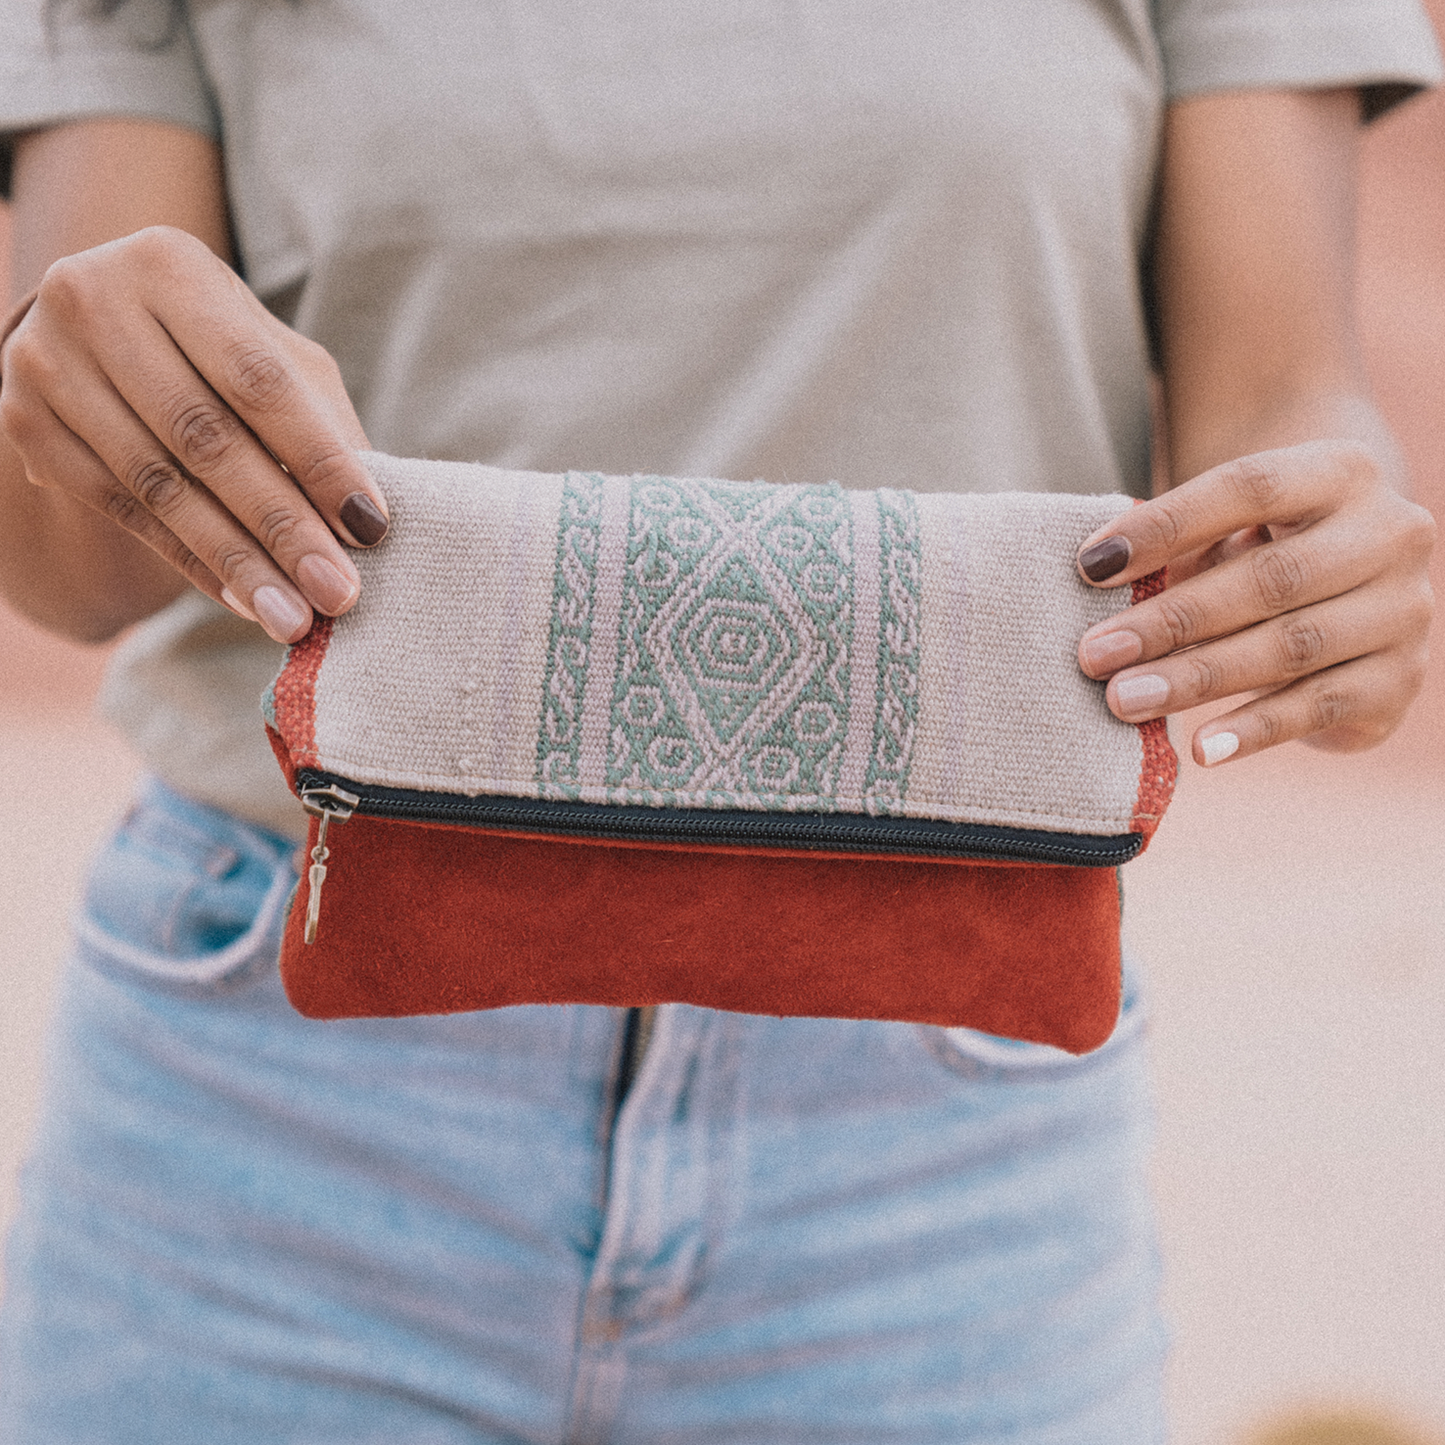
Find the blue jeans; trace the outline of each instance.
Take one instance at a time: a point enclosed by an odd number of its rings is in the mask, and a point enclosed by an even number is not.
[[[1148,1116],[1137,1005],[1130,1000],[1113,1041],[1084,1060],[960,1031],[878,1023],[774,1019],[668,1006],[620,1112],[612,1107],[623,1015],[608,1009],[535,1007],[430,1019],[318,1023],[292,1013],[279,989],[275,960],[294,846],[151,783],[95,864],[51,1043],[46,1104],[10,1249],[0,1349],[0,1437],[9,1445],[273,1445],[481,1445],[485,1442],[684,1442],[765,1445],[919,1442],[1133,1445],[1163,1440],[1156,1260],[1143,1168]]]

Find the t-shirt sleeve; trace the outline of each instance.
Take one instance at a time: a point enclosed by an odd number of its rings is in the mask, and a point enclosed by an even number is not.
[[[107,117],[159,120],[190,128],[215,138],[219,133],[218,115],[192,40],[183,0],[127,0],[108,4],[103,0],[0,0],[0,194],[8,194],[11,142],[22,131],[70,120]]]
[[[1171,100],[1214,91],[1269,88],[1316,88],[1359,85],[1366,117],[1370,119],[1442,77],[1441,57],[1432,25],[1417,0],[1158,0],[1156,15],[1168,96]]]

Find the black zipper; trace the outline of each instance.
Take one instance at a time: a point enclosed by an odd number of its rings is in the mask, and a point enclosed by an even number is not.
[[[1017,861],[1092,867],[1115,867],[1135,857],[1145,842],[1138,832],[1103,836],[852,814],[792,813],[601,805],[576,802],[435,793],[362,784],[335,774],[304,768],[297,771],[297,792],[335,788],[355,797],[354,812],[362,816],[610,840],[776,847],[991,861]]]

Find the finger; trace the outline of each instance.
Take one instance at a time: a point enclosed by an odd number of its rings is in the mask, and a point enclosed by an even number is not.
[[[243,611],[249,611],[275,640],[290,643],[305,635],[313,621],[311,606],[286,575],[209,490],[202,486],[159,447],[151,433],[101,375],[77,367],[69,389],[52,409],[59,426],[96,460],[85,472],[85,496],[63,470],[64,488],[111,517],[175,564],[174,557],[193,556],[212,583],[204,586],[186,565],[180,571],[218,601],[224,589]],[[83,395],[83,417],[95,445],[82,440],[66,405]]]
[[[1111,680],[1106,695],[1111,710],[1124,721],[1137,722],[1248,692],[1281,687],[1303,676],[1331,668],[1343,662],[1413,641],[1423,642],[1430,621],[1430,600],[1422,587],[1417,598],[1401,597],[1397,587],[1381,584],[1260,624],[1235,635],[1119,674]]]
[[[1424,659],[1403,660],[1391,654],[1376,653],[1311,676],[1246,704],[1202,726],[1194,735],[1191,751],[1195,761],[1206,767],[1249,756],[1288,741],[1303,740],[1331,750],[1356,751],[1377,745],[1391,734],[1424,680]]]
[[[140,424],[125,427],[125,435],[107,436],[98,453],[128,486],[145,485],[148,477],[170,488],[174,457],[186,474],[199,480],[295,583],[310,605],[331,616],[347,610],[359,592],[360,580],[352,561],[305,495],[176,348],[166,331],[152,318],[142,316],[131,329],[129,363],[110,381]],[[163,518],[190,542],[177,515]]]
[[[1104,679],[1124,667],[1160,658],[1358,588],[1387,570],[1392,559],[1394,540],[1388,527],[1360,528],[1348,522],[1329,523],[1256,547],[1195,575],[1087,630],[1079,644],[1079,665],[1088,676]]]
[[[33,484],[57,490],[100,513],[142,541],[199,590],[224,603],[222,582],[189,549],[119,482],[89,446],[66,427],[42,401],[30,397],[24,430],[27,477]]]
[[[225,398],[227,414],[254,424],[264,462],[252,461],[256,481],[287,470],[304,493],[313,490],[327,527],[353,545],[374,544],[386,530],[385,504],[353,450],[366,441],[335,367],[325,353],[271,316],[238,277],[199,241],[171,228],[155,227],[55,264],[47,272],[38,305],[50,312],[62,332],[80,336],[141,415],[148,415],[140,397],[122,381],[137,361],[136,341],[146,319],[169,337],[171,349],[193,357],[213,394]],[[191,426],[204,446],[208,432]]]
[[[156,318],[224,402],[258,436],[337,533],[356,545],[373,546],[386,534],[386,501],[355,453],[368,445],[333,359],[324,349],[276,321],[238,277],[207,250],[186,253],[181,268],[194,274],[194,286],[168,287],[151,297]]]
[[[1094,585],[1118,586],[1166,566],[1175,557],[1202,550],[1250,527],[1269,526],[1294,529],[1322,519],[1362,478],[1375,476],[1375,464],[1363,446],[1330,440],[1267,451],[1219,465],[1163,495],[1124,512],[1085,541],[1078,554],[1079,574]]]
[[[1268,527],[1255,526],[1237,531],[1205,548],[1171,558],[1168,564],[1168,580],[1170,586],[1174,586],[1193,576],[1247,553],[1274,540]]]

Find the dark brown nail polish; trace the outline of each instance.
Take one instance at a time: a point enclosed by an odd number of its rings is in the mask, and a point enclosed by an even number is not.
[[[1105,539],[1085,549],[1079,556],[1079,565],[1084,574],[1093,582],[1103,582],[1119,573],[1127,566],[1132,552],[1128,540],[1118,536]]]
[[[359,544],[368,547],[376,545],[385,537],[389,528],[389,522],[368,495],[356,491],[346,498],[339,509],[339,518]]]

